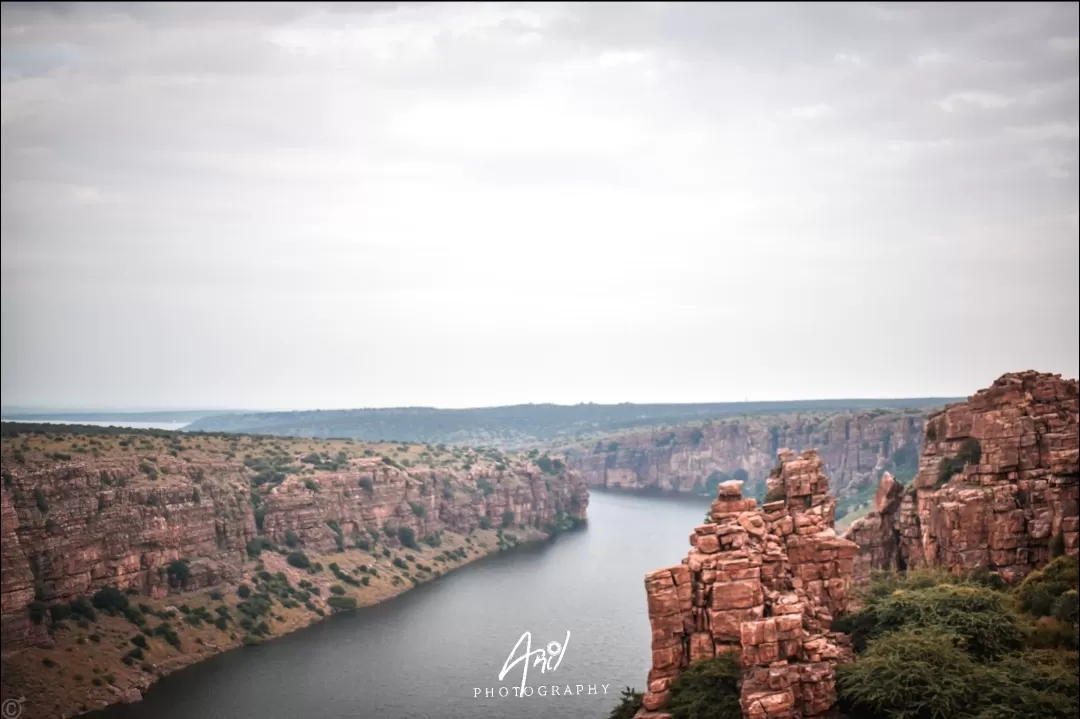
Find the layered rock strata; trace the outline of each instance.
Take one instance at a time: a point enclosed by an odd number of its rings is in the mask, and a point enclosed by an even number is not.
[[[850,574],[857,548],[854,543],[837,536],[834,527],[835,500],[829,494],[821,458],[813,450],[797,455],[784,449],[768,479],[768,502],[762,506],[742,495],[742,482],[730,481],[721,485],[710,511],[710,521],[695,528],[690,537],[691,551],[680,565],[648,573],[645,580],[652,635],[652,665],[640,717],[670,717],[662,711],[669,698],[672,680],[690,663],[729,652],[737,653],[744,671],[740,698],[744,716],[754,719],[789,719],[826,716],[835,704],[835,663],[849,657],[845,637],[829,632],[833,616],[849,607]]]
[[[279,484],[253,488],[253,471],[236,459],[159,455],[125,458],[93,458],[18,462],[6,451],[4,466],[0,627],[5,651],[45,641],[45,625],[30,622],[28,608],[35,599],[50,604],[89,594],[108,584],[144,596],[160,597],[178,589],[188,591],[239,579],[249,541],[263,537],[284,547],[286,540],[311,551],[325,553],[366,538],[393,545],[400,543],[400,528],[408,528],[416,541],[446,531],[465,533],[476,527],[524,524],[543,529],[586,517],[588,488],[581,476],[568,470],[545,474],[530,462],[480,463],[466,470],[403,468],[372,458],[351,459],[341,470],[288,476]],[[181,588],[168,570],[176,559],[189,563]]]
[[[1048,562],[1054,552],[1078,552],[1078,498],[1080,494],[1080,444],[1078,436],[1078,382],[1058,375],[1028,372],[1006,374],[965,402],[948,406],[928,419],[924,446],[917,475],[905,491],[888,476],[882,478],[874,511],[854,523],[846,536],[859,544],[861,552],[856,565],[856,580],[864,583],[872,570],[900,570],[916,567],[938,567],[960,573],[982,568],[999,573],[1008,580],[1017,579]]]
[[[853,494],[879,476],[882,471],[900,465],[913,468],[920,449],[926,412],[910,410],[785,417],[749,417],[663,430],[635,431],[613,436],[588,447],[565,448],[568,464],[582,473],[591,486],[640,489],[647,488],[685,492],[715,491],[710,476],[749,480],[743,494],[751,495],[755,484],[765,478],[781,446],[797,451],[816,448],[833,483],[834,496]]]

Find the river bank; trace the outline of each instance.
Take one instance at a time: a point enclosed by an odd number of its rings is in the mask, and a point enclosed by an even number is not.
[[[22,719],[67,719],[123,702],[136,702],[158,679],[219,654],[287,635],[341,611],[378,604],[475,561],[519,545],[546,541],[550,535],[531,528],[516,527],[505,530],[475,530],[467,536],[446,532],[440,547],[419,546],[415,549],[396,549],[388,554],[353,549],[329,554],[310,554],[307,570],[292,566],[284,553],[267,552],[245,564],[242,580],[202,590],[154,599],[136,596],[127,597],[130,611],[112,616],[98,610],[93,620],[74,614],[49,623],[51,643],[8,653],[3,658],[3,698],[20,702]]]

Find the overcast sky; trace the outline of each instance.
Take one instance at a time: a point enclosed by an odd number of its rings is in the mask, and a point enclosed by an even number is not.
[[[1028,368],[1078,375],[1078,4],[1050,4],[415,4],[4,4],[2,24],[2,384],[4,405],[281,408],[425,405],[453,407],[528,402],[712,401],[970,394],[1005,372]]]

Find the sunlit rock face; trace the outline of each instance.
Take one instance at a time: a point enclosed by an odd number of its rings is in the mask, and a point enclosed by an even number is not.
[[[1005,375],[967,401],[950,406],[928,418],[924,447],[917,475],[906,491],[896,487],[889,477],[882,477],[874,512],[852,524],[847,536],[861,546],[856,566],[856,581],[865,582],[870,571],[928,566],[963,572],[984,568],[1012,581],[1047,563],[1055,551],[1073,554],[1078,551],[1078,498],[1080,494],[1080,447],[1078,443],[1078,382],[1055,375],[1030,371]]]
[[[48,603],[63,602],[110,584],[143,596],[160,597],[178,589],[166,570],[174,560],[189,560],[189,572],[182,589],[187,591],[239,580],[248,542],[261,534],[282,547],[289,536],[309,551],[325,553],[374,533],[383,544],[399,542],[387,529],[409,527],[417,540],[441,531],[467,533],[485,522],[498,527],[512,512],[514,524],[527,524],[542,531],[586,518],[589,491],[583,476],[565,467],[544,473],[532,462],[478,463],[469,469],[396,467],[374,458],[355,458],[339,471],[288,477],[278,485],[258,488],[258,511],[252,500],[251,470],[239,460],[201,457],[190,460],[163,454],[149,458],[83,457],[72,460],[39,459],[25,463],[6,461],[2,500],[2,573],[0,591],[3,648],[7,650],[49,641],[45,625],[31,622],[27,608],[37,597]],[[155,476],[146,474],[150,458]]]
[[[640,717],[663,717],[672,682],[689,663],[730,651],[738,654],[743,670],[741,701],[745,717],[787,719],[826,716],[836,704],[834,664],[851,657],[845,637],[830,632],[833,615],[848,608],[856,544],[836,535],[834,524],[835,499],[828,493],[829,484],[819,455],[811,450],[798,455],[783,449],[768,479],[768,500],[764,506],[742,496],[742,483],[734,480],[720,485],[707,522],[695,528],[690,537],[691,551],[680,565],[648,573],[645,580],[652,635],[653,660]]]

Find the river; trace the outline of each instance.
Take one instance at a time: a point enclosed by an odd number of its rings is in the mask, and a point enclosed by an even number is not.
[[[643,581],[644,572],[678,563],[687,552],[689,533],[702,521],[709,502],[701,498],[592,491],[587,528],[559,536],[555,540],[488,557],[384,603],[330,619],[262,645],[225,653],[166,677],[150,689],[141,703],[115,706],[89,715],[97,719],[466,719],[604,719],[627,684],[643,690],[650,661],[650,634]],[[530,632],[534,652],[554,641],[566,644],[557,667],[544,673],[530,661],[525,696],[517,697],[511,688],[522,686],[521,663],[500,680],[498,675],[525,631]]]

